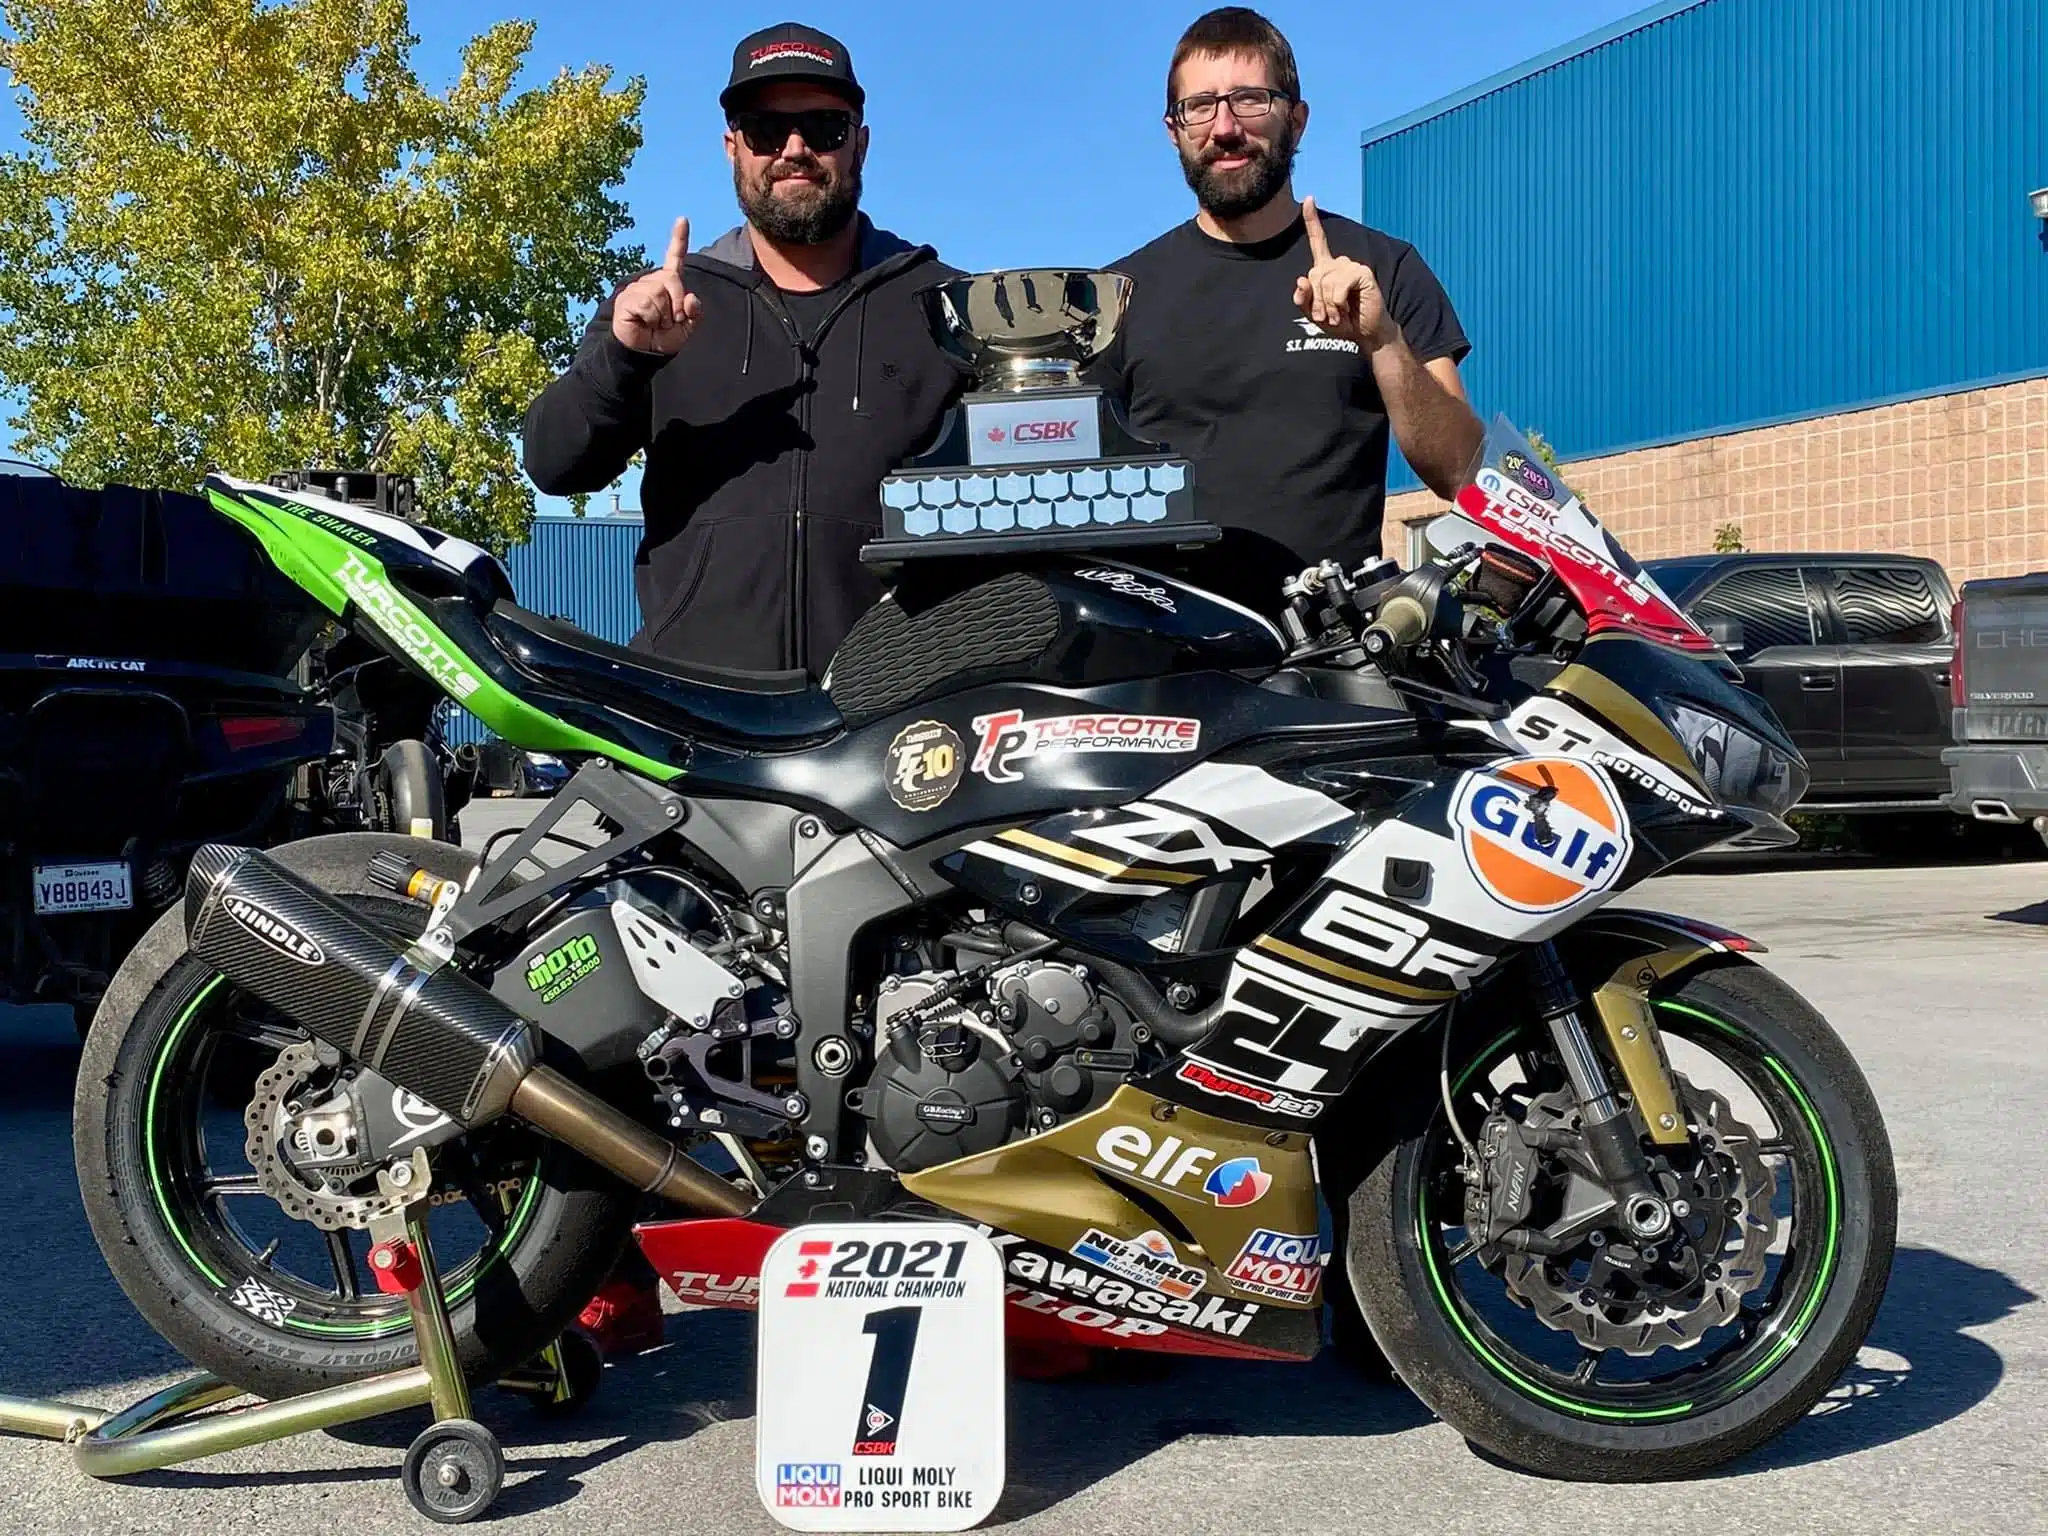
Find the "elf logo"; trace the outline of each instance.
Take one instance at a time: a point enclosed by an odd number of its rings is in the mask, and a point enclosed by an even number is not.
[[[1607,777],[1597,768],[1565,758],[1529,758],[1466,774],[1459,787],[1452,814],[1468,865],[1483,890],[1510,908],[1533,915],[1554,912],[1613,888],[1628,862],[1633,846],[1628,821]]]
[[[1269,1191],[1273,1180],[1255,1157],[1237,1157],[1218,1164],[1216,1151],[1182,1142],[1179,1136],[1168,1136],[1155,1144],[1150,1134],[1139,1127],[1123,1125],[1104,1130],[1096,1142],[1095,1157],[1103,1166],[1133,1175],[1145,1182],[1185,1198],[1197,1199],[1205,1195],[1218,1207],[1233,1208],[1253,1205]],[[1193,1189],[1182,1187],[1197,1178],[1202,1182]]]

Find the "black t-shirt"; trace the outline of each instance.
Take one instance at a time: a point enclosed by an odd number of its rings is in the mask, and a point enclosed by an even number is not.
[[[814,291],[792,291],[778,288],[777,292],[795,327],[799,339],[808,345],[820,326],[844,296],[851,282],[850,274],[839,282]]]
[[[1134,432],[1188,458],[1194,466],[1195,515],[1226,528],[1226,540],[1196,564],[1230,576],[1216,584],[1266,610],[1278,604],[1277,581],[1306,565],[1331,557],[1349,566],[1379,554],[1391,430],[1369,360],[1353,342],[1324,335],[1293,304],[1294,284],[1311,266],[1303,222],[1297,220],[1284,234],[1252,245],[1213,239],[1190,220],[1112,266],[1134,279],[1133,303],[1117,338],[1090,376],[1121,399]],[[1326,212],[1321,218],[1333,251],[1371,267],[1410,348],[1419,360],[1462,359],[1471,350],[1445,292],[1414,248],[1381,232]]]

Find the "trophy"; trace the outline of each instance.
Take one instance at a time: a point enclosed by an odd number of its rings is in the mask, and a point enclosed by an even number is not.
[[[914,556],[964,554],[1000,539],[1007,550],[1077,551],[1110,545],[1195,544],[1218,538],[1218,530],[1193,518],[1190,467],[1161,446],[1136,438],[1101,389],[1083,382],[1082,368],[1111,345],[1123,320],[1133,285],[1122,273],[1027,268],[990,272],[940,283],[918,294],[936,344],[971,370],[976,383],[941,424],[936,444],[881,482],[884,536],[861,551],[868,563],[891,563]]]

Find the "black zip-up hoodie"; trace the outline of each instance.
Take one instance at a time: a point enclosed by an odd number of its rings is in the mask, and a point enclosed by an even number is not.
[[[933,437],[943,414],[966,385],[964,374],[931,340],[914,292],[958,273],[938,262],[930,246],[912,246],[860,216],[856,273],[807,346],[801,343],[777,289],[760,271],[744,225],[686,259],[686,284],[703,305],[696,331],[673,359],[628,349],[612,335],[613,298],[600,305],[568,370],[535,399],[524,421],[524,464],[536,487],[551,495],[596,492],[616,479],[637,450],[647,450],[641,494],[646,525],[634,571],[643,624],[632,645],[664,657],[760,671],[804,667],[821,676],[839,640],[882,591],[857,551],[880,532],[878,482]]]

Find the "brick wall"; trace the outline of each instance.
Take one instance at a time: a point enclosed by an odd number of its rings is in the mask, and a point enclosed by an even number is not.
[[[1639,560],[1712,550],[1717,527],[1738,524],[1745,549],[1761,551],[1829,550],[1903,552],[1934,557],[1959,585],[1967,579],[2048,569],[2048,378],[1565,464],[1565,479]],[[1389,498],[1384,548],[1391,557],[1406,562],[1405,523],[1434,515],[1442,505],[1426,491]]]

